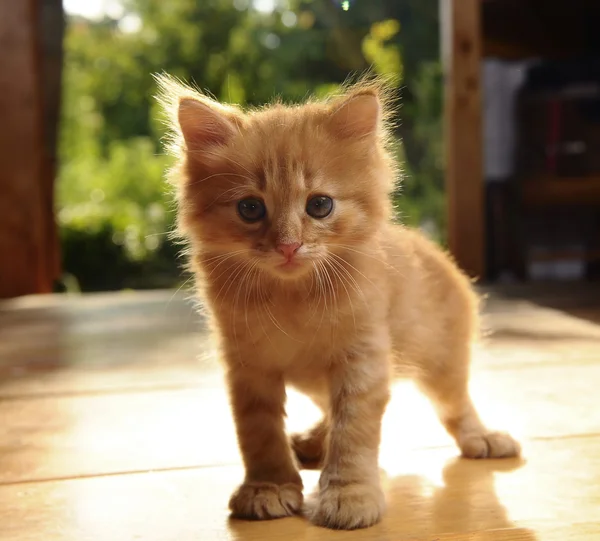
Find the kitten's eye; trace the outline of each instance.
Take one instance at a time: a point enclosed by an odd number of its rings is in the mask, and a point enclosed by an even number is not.
[[[249,199],[244,199],[238,202],[238,212],[243,220],[249,223],[253,223],[258,221],[265,217],[266,213],[266,208],[264,202],[259,199],[253,198],[247,198]]]
[[[322,219],[328,216],[332,212],[333,208],[333,199],[329,197],[325,196],[314,196],[307,202],[306,211],[311,217],[318,219]]]

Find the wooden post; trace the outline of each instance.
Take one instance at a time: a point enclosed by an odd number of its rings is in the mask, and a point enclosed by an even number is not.
[[[0,131],[0,298],[36,293],[50,292],[56,273],[56,247],[51,198],[49,194],[49,177],[44,145],[43,120],[43,103],[39,38],[40,13],[38,0],[0,0],[0,112],[2,124]]]
[[[444,84],[446,175],[446,186],[448,217],[448,241],[450,250],[460,267],[473,277],[484,277],[484,252],[484,199],[482,125],[480,76],[482,49],[480,0],[440,0],[440,15],[442,31],[442,53],[444,73]]]
[[[47,258],[49,274],[48,279],[52,282],[60,276],[61,270],[59,241],[55,213],[55,183],[58,170],[58,151],[59,125],[62,91],[63,55],[63,43],[65,31],[65,17],[63,9],[62,0],[37,0],[39,7],[40,47],[40,69],[41,77],[37,79],[40,84],[42,105],[43,144],[42,183],[45,241],[45,257]]]

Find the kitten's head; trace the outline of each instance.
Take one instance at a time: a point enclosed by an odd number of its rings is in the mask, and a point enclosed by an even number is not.
[[[281,279],[301,279],[329,258],[340,257],[367,244],[390,216],[390,192],[394,186],[394,163],[386,149],[387,135],[386,112],[380,86],[372,83],[355,86],[338,98],[324,102],[311,102],[297,106],[272,105],[248,112],[218,103],[169,79],[161,78],[160,83],[173,120],[174,142],[179,162],[173,173],[178,189],[180,227],[196,251],[214,256],[227,254],[233,259],[245,260],[269,275]]]

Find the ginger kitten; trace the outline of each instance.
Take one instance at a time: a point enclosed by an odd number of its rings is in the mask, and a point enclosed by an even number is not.
[[[275,104],[247,112],[214,101],[166,77],[159,77],[163,101],[172,119],[173,149],[179,161],[170,175],[177,188],[180,230],[189,242],[191,262],[220,343],[240,447],[245,467],[245,479],[228,504],[235,517],[265,519],[288,516],[301,511],[303,486],[297,465],[319,464],[322,468],[317,496],[309,515],[314,524],[343,529],[367,527],[380,520],[385,505],[377,467],[382,417],[387,404],[394,363],[410,370],[423,391],[433,400],[442,422],[465,456],[473,458],[517,456],[520,446],[508,435],[489,431],[480,421],[467,391],[471,342],[477,330],[477,300],[467,279],[444,253],[418,233],[392,223],[391,195],[396,177],[395,164],[386,146],[389,139],[386,102],[380,85],[367,81],[349,88],[338,99],[295,106]],[[323,411],[322,421],[306,434],[288,437],[284,430],[286,384],[305,392]]]

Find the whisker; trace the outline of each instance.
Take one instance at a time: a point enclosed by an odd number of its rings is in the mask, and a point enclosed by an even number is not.
[[[245,300],[245,309],[244,311],[245,315],[245,319],[246,327],[250,333],[250,328],[248,318],[248,303],[251,291],[255,289],[253,281],[259,271],[258,266],[259,260],[256,258],[250,270],[250,272],[248,277],[248,281],[251,282],[250,287],[247,287],[246,291]]]
[[[219,300],[221,295],[226,285],[227,289],[224,295],[225,297],[235,279],[241,272],[245,266],[245,262],[239,261],[234,263],[232,274],[229,279],[224,282],[214,300],[215,305]],[[222,276],[226,272],[232,268],[230,267],[224,271],[220,276]]]
[[[194,274],[193,276],[188,277],[177,289],[173,294],[167,303],[165,307],[165,311],[166,310],[175,297],[189,282],[195,278]]]
[[[206,264],[223,258],[227,258],[241,253],[249,251],[248,249],[240,249],[242,250],[238,250],[231,252],[225,252],[227,253],[217,255],[207,259],[203,259],[201,263]]]
[[[238,343],[237,332],[237,323],[236,319],[237,305],[242,285],[244,284],[249,274],[253,269],[257,262],[253,262],[247,266],[244,273],[239,281],[234,297],[234,300],[232,314],[232,323],[234,335],[234,339],[236,343],[236,348]],[[247,310],[245,313],[246,319],[246,323],[248,323],[247,318]],[[231,282],[232,284],[235,278],[232,278]],[[226,291],[225,295],[228,293]]]
[[[248,194],[248,188],[244,186],[235,186],[221,193],[209,203],[208,202],[207,207],[212,207],[216,202],[220,200],[224,200],[228,202],[232,202]],[[224,197],[229,194],[232,195],[229,197]]]
[[[359,274],[373,286],[380,294],[382,293],[378,286],[369,279],[366,275],[353,265],[351,263],[344,259],[340,256],[331,252],[330,253],[331,255],[337,258],[338,258]]]
[[[231,269],[231,264],[230,266],[225,268],[214,280],[217,281],[229,270]],[[224,260],[219,262],[211,272],[209,275],[209,277],[212,275],[215,270],[227,260],[231,258],[227,258],[227,259]],[[237,254],[232,254],[232,256],[230,257],[235,257],[233,256]],[[234,265],[237,261],[233,261]]]
[[[335,317],[337,322],[338,301],[337,292],[335,286],[327,266],[325,265],[326,261],[323,261],[323,268],[328,282],[331,288],[332,314],[330,314],[330,322],[334,321]],[[336,329],[336,325],[330,325],[331,335],[331,339],[333,343],[334,340],[334,333]]]
[[[310,315],[307,321],[307,323],[311,321],[315,315],[320,302],[319,294],[321,289],[317,287],[320,286],[320,282],[318,280],[318,270],[316,267],[315,262],[311,262],[313,268],[313,272],[311,274],[311,285],[307,295],[307,301],[311,301],[309,300],[315,297],[317,302],[312,310]],[[313,286],[315,289],[315,294],[312,296]]]
[[[345,291],[350,305],[354,326],[356,331],[356,323],[354,307],[352,302],[350,293],[348,289],[345,284],[343,276],[338,272],[333,264],[334,260],[325,260],[326,262],[337,277]]]
[[[217,157],[226,159],[235,165],[246,171],[249,175],[253,176],[253,172],[248,169],[240,163],[229,156],[218,154],[217,153],[204,150],[203,153],[206,154],[210,154]]]
[[[336,254],[330,254],[335,258],[331,260],[331,263],[335,263],[338,269],[343,272],[347,279],[349,283],[358,294],[362,296],[366,302],[366,299],[363,292],[355,278],[349,270],[345,268],[344,264],[348,263]]]
[[[338,247],[358,254],[363,256],[368,257],[384,265],[390,269],[397,273],[402,277],[403,277],[402,273],[395,267],[388,262],[380,258],[375,257],[375,256],[364,251],[359,250],[354,247],[348,245],[342,244],[330,244],[330,246]]]
[[[316,261],[319,268],[319,281],[321,288],[322,293],[321,298],[323,298],[324,306],[322,312],[321,318],[315,334],[315,338],[322,325],[324,318],[325,314],[328,310],[327,299],[327,291],[325,285],[325,281],[321,279],[321,274],[324,269],[323,263],[320,261]]]
[[[261,279],[261,275],[259,272],[257,275],[257,292],[260,298],[259,308],[262,308],[267,304],[263,294]],[[271,339],[270,335],[266,330],[261,316],[262,310],[257,311],[257,316],[259,320],[260,325],[264,335],[275,350],[278,351],[278,350],[273,343]]]
[[[254,182],[255,182],[255,179],[241,174],[230,172],[218,172],[203,178],[194,180],[189,184],[192,185],[202,183],[213,178],[221,176],[238,177]]]
[[[267,305],[265,305],[266,311],[272,322],[275,326],[281,332],[286,336],[291,339],[298,342],[302,342],[302,340],[300,340],[292,336],[287,332],[286,332],[280,324],[275,316],[271,311]]]

